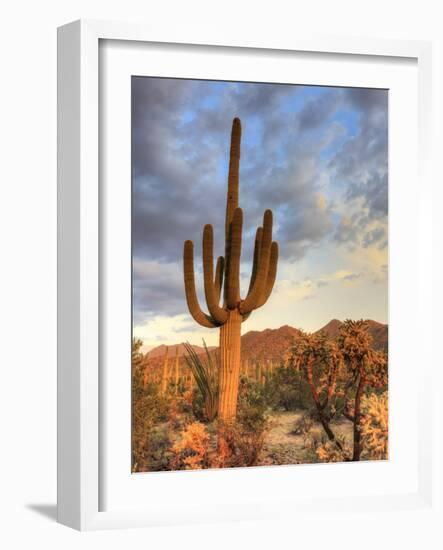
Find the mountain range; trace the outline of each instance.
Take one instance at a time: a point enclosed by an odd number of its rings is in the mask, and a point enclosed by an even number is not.
[[[368,327],[368,331],[372,337],[373,341],[373,349],[388,351],[388,324],[383,324],[373,320],[367,320]],[[336,319],[333,319],[320,329],[317,333],[323,332],[328,338],[333,339],[337,338],[342,322]]]
[[[241,349],[242,359],[251,362],[271,360],[275,362],[279,362],[293,342],[302,332],[298,329],[287,325],[274,329],[266,329],[262,331],[250,331],[241,336]],[[388,325],[371,320],[367,320],[369,331],[373,339],[373,345],[374,349],[383,350],[387,351],[388,347]],[[323,332],[329,339],[334,339],[338,336],[340,326],[342,322],[336,319],[333,319],[315,333]],[[162,361],[166,351],[166,346],[162,345],[152,349],[149,353],[149,362],[156,364]],[[183,343],[168,346],[168,355],[171,361],[174,357],[178,348],[178,355],[183,356],[186,350]],[[194,345],[193,347],[197,354],[204,353],[204,347]],[[217,348],[209,347],[209,351]]]

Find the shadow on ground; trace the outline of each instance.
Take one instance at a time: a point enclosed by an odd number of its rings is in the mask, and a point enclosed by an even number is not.
[[[56,521],[57,517],[57,508],[56,504],[26,504],[25,507],[30,510],[52,521]]]

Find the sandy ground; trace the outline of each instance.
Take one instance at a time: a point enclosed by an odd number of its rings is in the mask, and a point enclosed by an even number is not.
[[[296,423],[303,416],[303,412],[282,412],[271,414],[271,429],[267,435],[263,451],[261,462],[263,464],[289,464],[306,463],[306,458],[305,437],[301,435],[295,435],[294,430]],[[345,436],[347,440],[352,440],[352,424],[345,420],[337,424],[332,424],[335,433]],[[320,436],[323,430],[320,424],[316,424],[310,429],[310,434],[316,433]]]

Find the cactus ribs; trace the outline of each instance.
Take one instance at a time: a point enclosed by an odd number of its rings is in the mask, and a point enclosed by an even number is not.
[[[250,315],[252,311],[264,305],[272,292],[276,276],[278,257],[278,244],[272,241],[272,213],[269,209],[264,212],[263,226],[258,228],[256,233],[252,273],[248,292],[244,300],[240,296],[240,261],[242,238],[243,210],[238,206],[241,127],[240,118],[234,118],[232,126],[225,227],[225,255],[218,257],[214,273],[213,244],[213,225],[205,225],[203,233],[203,258],[204,288],[208,314],[204,313],[200,307],[196,293],[194,273],[193,242],[188,240],[184,244],[184,279],[186,298],[190,313],[196,322],[207,328],[220,328],[220,361],[218,418],[223,422],[229,422],[235,419],[236,413],[241,357],[241,325]],[[223,303],[219,304],[223,290]]]

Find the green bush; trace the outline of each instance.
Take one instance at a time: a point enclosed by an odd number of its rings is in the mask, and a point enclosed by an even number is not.
[[[143,383],[140,377],[133,375],[132,386],[132,470],[135,472],[155,469],[151,464],[151,455],[156,453],[156,446],[159,442],[159,432],[157,432],[155,426],[166,422],[169,417],[170,402],[168,398],[160,396],[158,386],[154,384],[148,384],[146,388],[143,388]]]
[[[192,414],[197,421],[207,424],[208,420],[205,409],[205,400],[202,393],[196,388],[192,393],[192,403],[191,410]]]
[[[312,405],[312,399],[308,385],[302,373],[297,371],[292,367],[288,367],[282,365],[274,371],[274,372],[268,379],[265,385],[268,405],[273,409],[278,410],[290,411],[300,409],[309,409]]]
[[[172,456],[171,447],[171,441],[169,437],[169,433],[170,431],[167,425],[161,425],[157,426],[154,426],[149,432],[145,441],[145,445],[142,452],[143,466],[139,471],[164,471],[170,469],[169,464]]]
[[[267,422],[267,414],[266,391],[264,387],[255,382],[242,377],[240,382],[239,389],[237,412],[237,421],[244,429],[252,432],[263,430]]]

